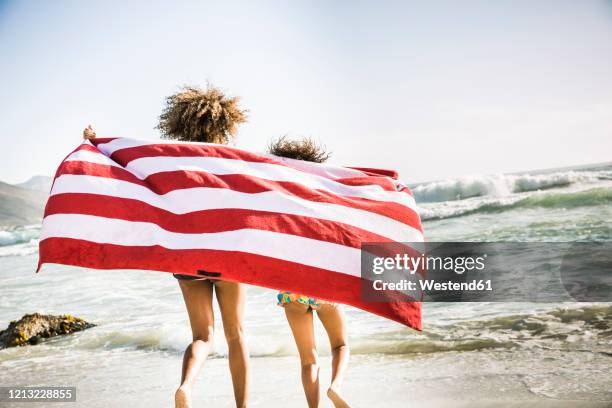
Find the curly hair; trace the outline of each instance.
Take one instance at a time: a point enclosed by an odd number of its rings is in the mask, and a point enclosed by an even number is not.
[[[328,160],[331,155],[324,146],[316,142],[310,138],[304,138],[297,140],[290,140],[285,135],[269,143],[268,149],[269,153],[279,156],[289,158],[313,162],[322,163]]]
[[[160,116],[157,127],[161,132],[164,138],[177,140],[226,144],[235,136],[239,124],[245,122],[247,117],[246,112],[238,106],[239,97],[228,97],[218,89],[208,85],[206,89],[193,86],[185,86],[178,92],[166,98],[164,110]]]

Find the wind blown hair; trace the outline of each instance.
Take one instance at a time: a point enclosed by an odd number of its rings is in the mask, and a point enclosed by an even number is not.
[[[176,93],[166,98],[164,110],[159,118],[159,123],[157,127],[161,132],[164,138],[188,141],[226,144],[235,137],[238,125],[246,121],[246,111],[238,107],[239,97],[228,97],[218,89],[208,85],[206,89],[193,86],[186,86]]]
[[[328,160],[331,155],[324,146],[316,142],[310,138],[304,138],[297,140],[290,140],[285,135],[269,143],[268,149],[269,153],[283,157],[312,162],[322,163]]]

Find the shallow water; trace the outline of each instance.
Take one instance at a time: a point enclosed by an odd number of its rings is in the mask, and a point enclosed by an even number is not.
[[[612,366],[612,304],[566,303],[430,303],[424,305],[422,334],[356,309],[347,308],[353,356],[345,390],[348,398],[359,406],[543,406],[608,406],[612,401],[610,370]],[[177,283],[169,274],[140,271],[99,271],[51,265],[36,276],[38,226],[7,229],[0,233],[0,328],[27,313],[73,314],[99,325],[84,332],[47,341],[37,346],[0,350],[0,385],[77,385],[78,407],[169,406],[179,378],[181,354],[190,339],[188,322]],[[504,179],[504,186],[487,189],[491,184],[483,183],[477,189],[466,180],[426,185],[416,194],[430,194],[420,201],[428,241],[596,241],[612,239],[612,185],[609,168],[548,175],[533,175]],[[296,351],[281,309],[275,305],[275,292],[253,286],[248,293],[246,328],[252,359],[252,406],[304,406],[299,377]],[[215,407],[232,406],[232,393],[220,324],[215,335],[215,351],[196,387],[196,402]],[[322,327],[317,322],[317,335],[321,353],[323,385],[329,378],[329,354]],[[463,188],[467,199],[444,201]]]

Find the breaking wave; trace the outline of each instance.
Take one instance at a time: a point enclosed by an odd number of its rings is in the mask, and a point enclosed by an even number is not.
[[[603,180],[612,180],[612,171],[606,170],[599,171],[568,171],[543,174],[528,174],[514,175],[510,174],[488,175],[479,175],[450,180],[439,181],[420,184],[412,188],[416,201],[423,203],[441,202],[459,200],[475,197],[492,196],[496,197],[507,196],[513,194],[568,186],[577,183],[591,183]]]
[[[608,355],[612,341],[612,305],[597,305],[577,308],[560,308],[545,312],[504,316],[480,320],[470,320],[447,325],[430,325],[420,334],[408,329],[403,329],[360,336],[355,332],[351,345],[351,353],[356,354],[379,354],[398,355],[425,354],[445,352],[465,352],[497,349],[540,348],[586,351]],[[128,331],[115,327],[109,331],[102,325],[70,337],[57,338],[47,344],[69,341],[72,348],[89,349],[119,349],[123,348],[174,353],[182,353],[187,345],[190,335],[184,328],[164,327]],[[252,357],[280,357],[296,354],[292,339],[281,336],[256,336],[248,341]],[[215,333],[215,357],[225,356],[227,352],[221,333]],[[322,354],[328,354],[327,347],[322,347]]]
[[[476,213],[495,213],[517,209],[544,208],[570,208],[606,205],[612,203],[612,188],[596,188],[591,190],[572,192],[563,192],[543,194],[534,194],[527,196],[512,196],[500,198],[476,199],[427,204],[418,209],[423,220],[441,219],[468,215]]]
[[[30,241],[38,239],[40,232],[40,225],[32,225],[30,226],[25,226],[15,227],[8,229],[4,230],[0,230],[0,247],[32,242]]]
[[[578,308],[561,308],[542,313],[512,315],[480,320],[471,320],[447,325],[429,326],[419,337],[407,330],[375,336],[367,341],[357,342],[352,347],[352,352],[359,354],[379,353],[388,354],[417,354],[456,351],[473,351],[493,349],[538,348],[589,351],[608,355],[612,344],[612,305],[598,305]]]

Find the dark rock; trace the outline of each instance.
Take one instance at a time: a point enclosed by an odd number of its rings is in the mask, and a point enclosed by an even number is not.
[[[0,349],[5,348],[30,344],[38,344],[43,339],[59,335],[69,334],[87,329],[96,326],[82,319],[69,315],[54,316],[52,315],[42,315],[38,313],[24,315],[19,321],[11,321],[8,328],[0,332]]]

